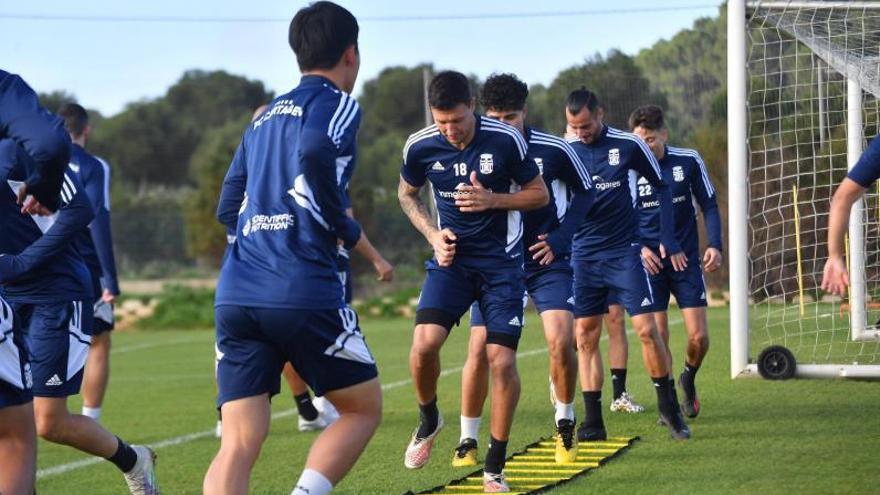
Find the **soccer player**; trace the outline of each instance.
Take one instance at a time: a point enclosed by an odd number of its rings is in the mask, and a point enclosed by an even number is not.
[[[73,172],[65,173],[61,190],[58,213],[48,218],[20,214],[16,198],[29,158],[21,147],[8,140],[1,143],[0,154],[4,168],[0,173],[6,180],[10,189],[0,200],[4,233],[0,243],[0,281],[5,299],[10,303],[23,330],[33,381],[34,410],[37,432],[44,439],[108,459],[122,471],[132,494],[158,494],[159,490],[155,477],[154,454],[148,447],[128,445],[89,417],[70,414],[66,398],[79,392],[90,342],[92,289],[88,271],[75,245],[75,240],[95,216],[81,185]]]
[[[439,352],[452,327],[476,300],[479,304],[487,326],[486,352],[492,379],[492,408],[491,437],[484,473],[484,489],[488,492],[509,492],[502,472],[510,429],[520,391],[519,379],[515,364],[523,314],[521,299],[524,291],[521,210],[539,209],[548,203],[548,194],[536,163],[526,160],[527,145],[520,132],[508,125],[476,114],[468,79],[460,72],[444,71],[435,76],[429,86],[428,97],[434,124],[410,136],[404,147],[398,196],[403,210],[434,250],[434,258],[426,262],[426,276],[417,310],[410,365],[420,411],[420,421],[405,452],[404,465],[411,469],[421,468],[428,461],[434,441],[444,424],[437,407],[437,382],[440,370]],[[418,194],[427,181],[431,182],[439,217],[436,224]]]
[[[603,123],[604,113],[595,94],[584,87],[569,93],[565,110],[567,122],[577,137],[570,143],[591,173],[596,194],[596,201],[574,238],[572,250],[572,263],[574,268],[575,330],[579,356],[579,368],[586,415],[578,431],[578,439],[583,441],[605,440],[607,435],[601,413],[601,391],[604,380],[601,356],[598,349],[603,315],[607,312],[607,299],[610,291],[614,291],[631,317],[633,327],[641,342],[645,365],[654,383],[658,399],[658,408],[673,437],[679,439],[689,438],[690,432],[682,417],[669,387],[666,347],[658,333],[652,313],[654,303],[648,276],[640,258],[639,227],[634,195],[635,179],[639,174],[658,190],[661,209],[661,258],[669,257],[674,269],[680,271],[686,268],[687,260],[674,236],[671,199],[667,185],[663,182],[657,161],[643,141],[634,135],[611,128]]]
[[[842,181],[835,192],[831,202],[827,235],[828,249],[828,259],[825,263],[821,288],[827,292],[841,296],[846,296],[848,287],[850,283],[845,257],[845,236],[848,228],[850,212],[854,203],[862,197],[866,191],[880,176],[880,139],[875,137],[864,152],[857,163]]]
[[[672,370],[672,354],[669,348],[668,308],[670,293],[674,295],[682,313],[687,334],[686,354],[684,369],[678,380],[683,393],[681,408],[686,416],[693,418],[699,414],[700,406],[695,387],[696,374],[708,350],[709,342],[706,311],[707,301],[703,271],[712,272],[720,268],[722,261],[722,244],[721,221],[714,188],[703,160],[695,150],[668,146],[668,134],[662,109],[654,104],[637,108],[629,117],[629,125],[633,132],[644,140],[659,163],[662,175],[671,192],[675,224],[675,235],[687,257],[687,268],[682,271],[675,271],[667,260],[659,257],[660,234],[660,207],[655,188],[644,179],[639,179],[638,186],[642,256],[646,268],[651,275],[651,284],[654,297],[654,315],[660,335],[667,347],[669,369]],[[702,211],[709,242],[701,261],[695,202]],[[669,387],[675,388],[674,380]]]
[[[525,260],[526,288],[541,317],[550,356],[550,375],[555,397],[556,462],[574,462],[578,454],[573,405],[577,375],[577,361],[573,345],[573,299],[570,254],[571,239],[592,204],[594,197],[588,172],[575,153],[564,140],[526,126],[528,87],[513,74],[495,74],[486,79],[481,92],[481,102],[487,116],[515,127],[528,142],[527,160],[537,165],[549,194],[549,205],[523,214],[523,241],[528,250]],[[478,303],[471,306],[471,330],[468,357],[463,369],[462,390],[461,438],[453,457],[453,466],[470,466],[477,464],[477,439],[480,419],[488,388],[488,369],[486,353],[486,325]]]
[[[345,304],[335,262],[338,238],[350,249],[363,240],[360,226],[346,214],[337,176],[337,161],[353,144],[361,118],[358,104],[350,95],[359,71],[358,23],[349,11],[333,3],[321,1],[299,10],[291,22],[288,38],[303,76],[298,87],[274,100],[267,111],[246,129],[223,184],[218,209],[218,220],[237,234],[225,259],[218,282],[216,302],[219,404],[223,419],[221,446],[205,477],[203,487],[207,494],[248,494],[249,476],[269,429],[271,396],[279,392],[281,369],[289,360],[316,394],[325,395],[340,413],[340,418],[321,433],[312,446],[305,467],[292,493],[296,495],[326,495],[350,470],[376,430],[381,418],[381,392],[376,365],[358,326],[357,314]]]
[[[9,206],[19,214],[21,209],[28,211],[50,213],[40,202],[56,207],[64,171],[69,158],[69,141],[60,123],[38,104],[37,94],[19,77],[0,70],[0,139],[10,140],[5,149],[11,154],[19,145],[28,157],[24,180]],[[0,492],[12,495],[31,495],[34,491],[37,446],[33,407],[32,374],[25,342],[19,322],[10,305],[0,296]],[[5,159],[0,155],[1,182],[6,183],[14,155]],[[14,261],[8,256],[0,255],[0,272],[5,272],[8,262]],[[0,218],[0,223],[6,236],[7,223]]]
[[[110,220],[110,187],[109,166],[84,150],[91,133],[88,114],[83,107],[75,103],[66,103],[58,110],[58,115],[64,119],[66,128],[73,144],[69,168],[76,174],[85,189],[95,215],[94,219],[75,241],[77,249],[84,260],[91,276],[93,292],[93,326],[90,330],[92,340],[84,372],[82,392],[83,398],[82,414],[99,422],[104,397],[109,379],[110,333],[114,326],[113,303],[120,293],[113,250]]]

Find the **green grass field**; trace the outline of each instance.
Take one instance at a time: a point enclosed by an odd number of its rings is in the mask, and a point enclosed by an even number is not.
[[[654,494],[659,493],[746,493],[779,494],[880,493],[880,382],[808,381],[769,382],[757,379],[730,380],[727,309],[710,309],[712,348],[698,379],[703,407],[702,415],[691,423],[694,439],[681,443],[672,442],[666,430],[656,427],[655,395],[642,365],[637,342],[631,337],[629,389],[647,408],[646,414],[632,415],[604,412],[610,435],[638,435],[642,438],[631,450],[600,469],[552,492],[557,494],[596,493]],[[119,333],[114,336],[111,384],[104,410],[104,425],[128,441],[158,446],[160,480],[165,494],[200,494],[202,477],[219,444],[214,435],[213,331],[168,331]],[[465,357],[466,330],[455,329],[442,354],[445,371],[440,382],[440,406],[447,422],[429,466],[418,472],[404,470],[401,455],[418,418],[407,365],[412,322],[400,319],[366,319],[361,323],[379,364],[385,389],[385,420],[358,465],[333,493],[346,494],[400,494],[432,487],[467,473],[450,467],[451,452],[458,439],[459,368]],[[298,433],[289,394],[284,393],[274,399],[275,420],[252,477],[251,494],[288,494],[301,468],[315,433]],[[514,451],[553,431],[547,391],[547,363],[537,317],[531,313],[519,351],[523,391],[510,443]],[[108,461],[93,462],[70,448],[40,443],[38,492],[42,495],[126,493],[122,477]],[[683,351],[683,330],[676,310],[671,311],[673,348],[679,370]],[[481,457],[485,452],[488,419],[484,419],[481,442]],[[79,398],[71,399],[71,409],[79,410]],[[605,392],[607,407],[610,383]],[[578,415],[583,413],[578,397]]]

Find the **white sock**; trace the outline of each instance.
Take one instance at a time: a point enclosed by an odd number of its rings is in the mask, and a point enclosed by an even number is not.
[[[460,416],[460,426],[461,432],[460,441],[469,438],[476,440],[478,438],[481,421],[481,417],[471,418],[463,416]]]
[[[82,408],[82,415],[86,416],[92,419],[99,423],[102,409],[101,407],[92,408],[84,406]]]
[[[557,402],[555,406],[555,420],[557,424],[562,419],[567,419],[573,421],[575,420],[574,411],[574,402],[568,403]]]
[[[318,472],[310,469],[305,469],[302,473],[293,490],[290,495],[326,495],[330,493],[333,487],[329,480],[325,476]]]

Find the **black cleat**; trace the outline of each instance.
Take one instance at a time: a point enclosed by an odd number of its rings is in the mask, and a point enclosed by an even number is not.
[[[603,441],[607,440],[607,433],[604,425],[592,426],[586,424],[582,424],[578,427],[577,436],[579,442]]]
[[[688,388],[683,384],[684,372],[679,377],[679,385],[681,386],[684,398],[680,403],[680,406],[684,414],[689,418],[696,418],[700,411],[700,403],[697,397],[695,387],[693,396],[688,395]]]
[[[674,413],[671,415],[667,415],[661,412],[658,422],[666,426],[669,430],[672,438],[678,440],[688,440],[691,436],[691,432],[680,413]]]

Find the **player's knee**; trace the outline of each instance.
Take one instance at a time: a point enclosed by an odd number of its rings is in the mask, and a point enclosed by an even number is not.
[[[564,361],[567,354],[571,352],[572,346],[572,336],[559,333],[547,340],[548,350],[551,361]]]
[[[700,328],[695,332],[691,333],[688,337],[689,343],[693,346],[705,349],[709,347],[709,337],[708,333],[705,328]]]
[[[55,443],[59,443],[63,442],[65,433],[68,429],[64,424],[65,417],[61,415],[45,412],[35,414],[35,423],[37,435],[43,439]]]
[[[635,331],[640,341],[644,344],[648,344],[660,338],[657,328],[653,322],[654,321],[650,321],[637,324],[635,324]]]

